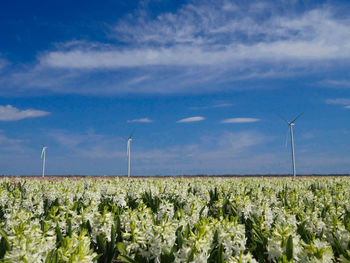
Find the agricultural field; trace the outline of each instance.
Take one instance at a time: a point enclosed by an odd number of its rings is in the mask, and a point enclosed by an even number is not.
[[[0,262],[58,263],[69,262],[97,262],[101,263],[116,262],[237,262],[350,262],[350,178],[265,178],[225,179],[221,178],[191,179],[130,179],[34,180],[21,179],[17,180],[4,179],[0,181]]]

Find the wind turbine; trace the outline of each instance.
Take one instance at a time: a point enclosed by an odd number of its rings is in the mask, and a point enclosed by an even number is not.
[[[41,158],[43,161],[42,173],[42,177],[46,176],[45,175],[45,171],[46,157],[46,149],[49,148],[44,145],[43,146],[41,156]]]
[[[286,120],[284,117],[280,116],[288,125],[289,126],[288,129],[286,139],[286,147],[287,145],[287,140],[288,132],[290,132],[291,139],[291,143],[292,159],[293,175],[295,178],[296,174],[295,159],[294,142],[293,131],[293,127],[295,124],[296,120],[302,116],[303,114],[304,113],[300,113],[296,118],[291,121]]]
[[[132,137],[134,133],[135,129],[131,132],[131,133],[129,137],[124,139],[128,140],[127,141],[127,150],[128,166],[128,177],[130,177],[131,165],[131,145]]]

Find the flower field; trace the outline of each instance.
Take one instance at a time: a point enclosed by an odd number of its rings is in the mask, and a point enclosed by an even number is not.
[[[15,180],[4,179],[0,181],[0,262],[45,262],[49,263],[78,262],[225,262],[350,262],[350,178],[305,178],[301,179],[279,178],[262,179],[258,178],[232,179],[211,178],[205,179],[117,179],[100,180],[85,179],[81,180]]]

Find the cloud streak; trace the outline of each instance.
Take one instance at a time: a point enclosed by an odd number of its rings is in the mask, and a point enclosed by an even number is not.
[[[9,63],[7,60],[1,58],[1,53],[0,55],[0,70],[1,70],[6,67]]]
[[[25,141],[24,140],[8,138],[4,133],[4,132],[0,130],[0,145],[1,149],[7,152],[22,152],[22,145]]]
[[[148,118],[142,118],[138,119],[135,119],[126,121],[129,123],[150,123],[154,122],[154,121]]]
[[[339,105],[340,105],[344,106],[345,109],[350,109],[350,99],[346,98],[337,98],[335,99],[328,99],[326,100],[326,104]]]
[[[246,130],[238,132],[225,132],[214,135],[209,135],[194,139],[193,143],[189,144],[182,144],[158,148],[157,144],[153,149],[149,147],[145,148],[135,143],[133,149],[133,168],[134,174],[177,174],[202,173],[208,171],[219,173],[225,173],[256,172],[265,166],[267,167],[273,163],[275,157],[269,154],[252,152],[252,149],[260,146],[271,140],[271,138],[255,131]],[[49,132],[53,138],[70,152],[74,158],[88,160],[92,159],[98,163],[111,162],[123,172],[125,172],[126,164],[125,144],[123,140],[118,140],[107,135],[91,133],[79,134],[70,134],[64,131]]]
[[[195,110],[204,110],[209,109],[226,108],[231,107],[234,105],[230,103],[220,103],[211,105],[203,106],[193,106],[188,109]]]
[[[196,122],[205,120],[205,118],[200,116],[193,116],[195,117],[190,117],[178,120],[177,123],[183,123]]]
[[[323,87],[324,86],[335,88],[350,88],[350,80],[342,79],[330,79],[326,80],[320,81],[320,83]]]
[[[0,106],[0,121],[15,121],[24,119],[29,118],[41,117],[49,115],[50,113],[45,111],[30,109],[24,110],[20,110],[10,105],[4,106]]]
[[[346,98],[338,98],[334,99],[327,99],[326,102],[327,104],[342,105],[350,105],[350,99]]]
[[[254,118],[230,118],[228,119],[222,120],[221,123],[226,123],[224,124],[233,123],[249,123],[256,122],[260,121],[260,119]]]

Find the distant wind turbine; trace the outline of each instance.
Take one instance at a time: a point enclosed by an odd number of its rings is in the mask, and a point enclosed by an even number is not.
[[[296,120],[302,116],[303,114],[304,113],[300,113],[296,118],[291,121],[286,120],[284,117],[280,116],[288,125],[289,126],[288,129],[286,137],[286,145],[287,147],[287,142],[288,132],[290,132],[291,139],[291,143],[292,159],[293,175],[295,178],[296,174],[295,158],[294,143],[293,131],[293,127],[295,124]]]
[[[43,161],[42,173],[42,177],[46,176],[45,175],[45,171],[46,157],[46,151],[47,147],[43,145],[41,156],[41,158]]]
[[[127,140],[127,150],[128,166],[128,177],[130,177],[131,167],[131,143],[135,129],[134,129],[128,138],[124,138]]]

